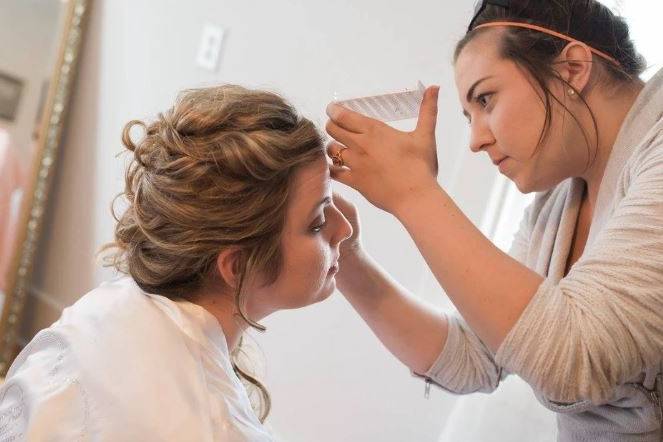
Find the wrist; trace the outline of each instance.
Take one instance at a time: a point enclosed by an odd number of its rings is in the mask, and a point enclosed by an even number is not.
[[[361,244],[352,244],[354,245],[345,246],[342,250],[338,261],[340,269],[339,275],[340,274],[346,273],[343,271],[361,267],[368,259],[368,255]]]
[[[339,260],[339,271],[336,276],[336,280],[340,290],[351,289],[363,283],[366,274],[371,265],[372,260],[369,254],[360,246],[351,251],[347,249],[343,251]]]
[[[419,189],[411,191],[404,197],[399,198],[391,213],[403,224],[409,216],[418,214],[422,208],[431,207],[441,203],[446,194],[437,182],[436,180],[428,185]]]

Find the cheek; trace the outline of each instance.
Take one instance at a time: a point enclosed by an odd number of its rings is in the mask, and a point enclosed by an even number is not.
[[[284,251],[282,272],[277,281],[277,287],[278,296],[283,297],[284,304],[291,308],[305,305],[311,302],[310,298],[314,297],[325,285],[327,281],[329,268],[331,264],[331,255],[328,245],[319,237],[311,237],[296,242],[294,247]]]
[[[296,251],[286,259],[290,261],[287,265],[293,275],[300,275],[299,282],[306,283],[312,284],[323,277],[323,271],[328,260],[324,247],[316,241],[308,241],[307,244],[300,244]]]
[[[529,162],[535,155],[540,136],[545,120],[545,113],[537,97],[530,97],[516,96],[500,103],[494,111],[491,117],[494,134],[501,151],[515,160],[521,162]]]

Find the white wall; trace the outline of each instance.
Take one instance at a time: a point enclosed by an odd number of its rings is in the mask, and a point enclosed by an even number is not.
[[[642,0],[601,0],[607,5],[613,9],[616,13],[625,17],[630,27],[630,33],[639,51],[647,60],[648,69],[643,76],[644,80],[652,77],[657,71],[663,67],[663,51],[660,50],[660,43],[663,36],[660,29],[660,17],[663,16],[663,5],[660,1]]]
[[[113,221],[108,211],[112,197],[121,190],[124,161],[114,157],[121,150],[120,135],[123,124],[133,118],[146,118],[170,106],[178,89],[227,81],[279,91],[315,120],[324,124],[324,108],[336,92],[342,96],[414,86],[417,81],[441,84],[439,131],[440,178],[475,220],[480,220],[495,174],[484,156],[464,158],[467,132],[453,85],[451,54],[454,43],[463,33],[472,3],[417,0],[387,4],[383,1],[319,0],[244,1],[201,0],[186,2],[174,0],[96,0],[93,8],[76,91],[35,272],[32,297],[23,335],[27,337],[56,318],[60,310],[112,274],[95,263],[94,252],[112,237]],[[265,321],[269,331],[259,338],[266,356],[267,380],[274,402],[271,424],[287,441],[436,441],[454,399],[434,389],[429,400],[423,399],[424,383],[415,379],[384,349],[339,294],[329,301],[300,311],[282,312]],[[447,303],[409,237],[393,219],[366,204],[362,198],[346,189],[340,189],[360,205],[367,249],[403,284],[422,297],[442,306]],[[220,68],[214,74],[193,65],[202,27],[206,21],[225,27],[226,34]],[[454,185],[467,176],[474,177],[461,186]]]

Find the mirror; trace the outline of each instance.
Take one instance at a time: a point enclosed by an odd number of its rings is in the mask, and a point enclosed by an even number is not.
[[[53,173],[79,54],[84,21],[89,5],[89,0],[0,0],[0,312],[0,374],[6,372],[17,351],[15,342],[26,294],[50,182]]]

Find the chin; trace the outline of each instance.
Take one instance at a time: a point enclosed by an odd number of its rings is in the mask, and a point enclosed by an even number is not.
[[[331,278],[326,284],[317,291],[309,296],[305,299],[300,302],[292,302],[287,306],[282,306],[281,309],[298,309],[313,305],[321,302],[327,299],[335,292],[336,286],[335,279]]]
[[[329,282],[318,292],[317,296],[312,300],[311,305],[325,300],[329,298],[334,292],[336,288],[335,278],[331,278]]]
[[[532,192],[535,192],[534,188],[528,183],[523,183],[517,180],[513,181],[520,193],[524,194],[528,194]]]
[[[537,192],[546,192],[551,190],[570,177],[569,175],[558,173],[552,173],[535,169],[524,169],[518,171],[519,173],[510,178],[521,193],[526,194]]]
[[[538,183],[526,176],[515,176],[512,180],[520,192],[524,194],[528,194],[534,192],[538,192],[543,191],[548,189],[542,188],[541,183]]]

